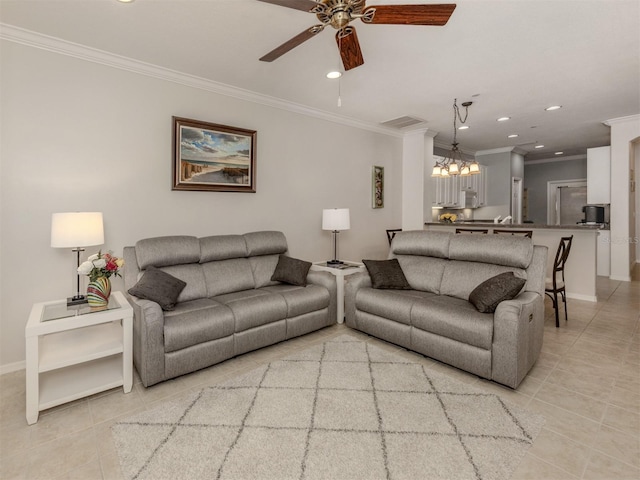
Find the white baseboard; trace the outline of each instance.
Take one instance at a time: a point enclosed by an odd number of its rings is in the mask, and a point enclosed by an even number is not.
[[[21,362],[17,362],[0,366],[0,375],[2,375],[13,372],[21,370],[24,370],[26,367],[26,362],[24,361],[19,361]]]
[[[619,281],[630,282],[631,280],[631,276],[610,276],[609,278],[610,280]]]
[[[586,295],[582,294],[571,293],[567,292],[566,295],[567,298],[592,302],[597,302],[597,296]]]

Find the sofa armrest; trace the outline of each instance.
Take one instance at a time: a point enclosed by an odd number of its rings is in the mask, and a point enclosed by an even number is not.
[[[325,271],[320,271],[310,270],[307,276],[307,283],[310,284],[320,285],[328,289],[330,297],[329,311],[330,317],[330,324],[336,323],[337,319],[337,292],[336,277],[330,273]]]
[[[494,314],[494,329],[492,351],[492,379],[515,389],[524,378],[537,359],[541,350],[544,324],[544,298],[536,292],[524,291],[514,299],[502,302],[498,306]]]
[[[164,313],[159,304],[127,294],[128,299],[134,310],[133,335],[133,343],[134,361],[137,370],[145,387],[155,384],[165,379],[164,346]]]
[[[357,291],[362,288],[370,287],[372,286],[371,279],[368,272],[361,272],[345,277],[345,296],[344,300],[346,324],[350,327],[357,328],[356,323],[356,308],[355,303]]]

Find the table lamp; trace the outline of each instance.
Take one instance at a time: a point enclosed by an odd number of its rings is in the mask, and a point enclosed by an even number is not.
[[[77,293],[72,297],[67,298],[67,306],[82,304],[87,302],[86,297],[80,293],[80,275],[77,270],[80,265],[80,253],[84,251],[84,247],[104,244],[104,238],[103,217],[101,212],[70,212],[68,213],[53,213],[51,227],[51,247],[56,248],[72,248],[72,251],[77,253],[77,265],[76,269],[77,278]]]
[[[348,208],[336,208],[332,209],[323,209],[322,226],[322,230],[328,230],[333,232],[334,248],[334,259],[327,261],[327,266],[335,266],[343,264],[343,262],[337,259],[337,234],[342,230],[346,230],[350,229],[350,216]]]

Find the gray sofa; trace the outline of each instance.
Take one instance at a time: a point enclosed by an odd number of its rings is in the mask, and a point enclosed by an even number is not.
[[[544,289],[547,247],[534,246],[530,238],[495,235],[470,235],[423,231],[407,231],[398,233],[392,242],[389,257],[397,259],[410,286],[410,290],[374,289],[367,272],[348,276],[345,291],[346,322],[348,326],[485,378],[516,389],[537,359],[542,345],[544,318]],[[522,290],[514,299],[499,303],[494,313],[480,313],[468,300],[474,288],[489,278],[510,271],[527,281]]]
[[[280,256],[288,251],[286,237],[280,232],[266,231],[237,235],[212,236],[203,238],[188,236],[172,236],[151,238],[138,241],[134,247],[124,247],[124,283],[127,291],[137,283],[147,269],[155,267],[185,282],[174,310],[164,311],[157,302],[127,295],[134,309],[134,362],[143,384],[147,386],[210,366],[240,354],[314,331],[336,322],[336,285],[334,276],[326,272],[312,271],[308,273],[306,287],[270,281]]]

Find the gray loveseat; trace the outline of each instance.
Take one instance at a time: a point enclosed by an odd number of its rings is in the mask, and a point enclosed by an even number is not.
[[[368,272],[348,276],[345,291],[346,322],[348,326],[485,378],[516,389],[537,359],[542,345],[544,318],[544,289],[547,247],[534,246],[530,238],[499,235],[469,235],[422,231],[399,232],[392,242],[389,258],[397,258],[411,290],[373,289]],[[492,277],[510,271],[527,281],[522,290],[514,299],[499,303],[494,313],[481,313],[467,300],[475,287]]]
[[[281,254],[285,254],[288,248],[285,236],[280,232],[266,231],[237,235],[212,236],[203,238],[188,236],[169,236],[139,240],[134,247],[124,247],[124,283],[127,291],[137,283],[147,269],[155,267],[185,282],[174,310],[164,311],[157,302],[127,295],[134,309],[134,362],[143,384],[147,386],[210,366],[240,354],[311,332],[336,322],[336,285],[334,276],[326,272],[309,271],[305,287],[270,281]]]

